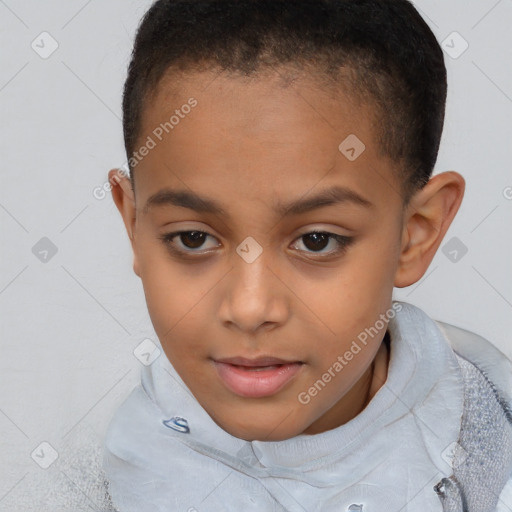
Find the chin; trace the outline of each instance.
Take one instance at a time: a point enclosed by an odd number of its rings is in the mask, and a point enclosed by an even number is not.
[[[252,428],[251,429],[243,430],[229,431],[225,429],[227,431],[233,436],[246,441],[255,441],[268,442],[272,441],[274,442],[287,440],[300,434],[296,432],[286,432],[282,431],[277,434],[275,432],[271,432],[271,428],[268,426],[260,429],[256,429]]]
[[[260,423],[255,421],[249,421],[246,423],[242,423],[238,420],[234,422],[225,421],[221,422],[214,419],[221,428],[233,436],[246,441],[282,441],[300,435],[304,429],[298,430],[296,422],[290,421],[290,418],[286,418],[279,426],[279,422],[265,421]]]

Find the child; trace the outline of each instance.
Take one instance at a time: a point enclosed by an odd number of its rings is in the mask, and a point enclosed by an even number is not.
[[[408,287],[423,277],[462,201],[465,180],[452,170],[431,177],[442,133],[446,95],[446,71],[441,49],[430,29],[408,0],[158,0],[147,12],[138,31],[123,98],[124,132],[130,175],[114,169],[109,174],[114,200],[122,216],[134,251],[134,272],[141,278],[149,312],[163,354],[143,369],[142,381],[116,412],[106,436],[103,461],[113,505],[123,512],[140,511],[460,511],[479,512],[512,510],[512,455],[511,368],[502,354],[476,335],[433,320],[415,306],[392,300],[393,287]]]

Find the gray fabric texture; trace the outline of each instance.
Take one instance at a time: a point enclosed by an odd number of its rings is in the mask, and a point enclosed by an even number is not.
[[[434,487],[440,497],[445,512],[495,512],[500,494],[512,472],[512,411],[504,396],[489,379],[484,372],[475,365],[456,354],[464,380],[465,391],[464,406],[460,437],[455,451],[453,476],[445,478]]]

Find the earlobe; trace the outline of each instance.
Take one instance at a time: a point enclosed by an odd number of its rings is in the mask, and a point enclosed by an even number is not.
[[[415,283],[424,275],[455,216],[463,199],[465,184],[463,177],[454,171],[448,171],[435,176],[420,190],[413,196],[405,214],[400,256],[394,285],[399,288],[409,286]]]
[[[113,200],[122,217],[123,221],[131,243],[134,256],[133,269],[136,275],[140,277],[140,274],[135,237],[136,213],[135,200],[134,193],[130,179],[123,170],[117,169],[111,169],[108,174],[109,183],[111,184],[111,189]]]

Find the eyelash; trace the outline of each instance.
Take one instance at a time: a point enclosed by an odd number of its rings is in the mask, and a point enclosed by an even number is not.
[[[296,240],[299,240],[309,235],[316,234],[320,234],[327,235],[329,239],[334,239],[339,244],[338,248],[327,253],[300,250],[300,252],[322,255],[320,258],[334,257],[343,254],[351,243],[352,243],[355,238],[319,230],[313,230],[299,236]],[[191,250],[178,249],[172,240],[182,234],[198,233],[216,238],[206,232],[198,230],[185,230],[169,233],[158,237],[170,251],[179,256],[184,257],[198,257],[207,254],[206,250],[202,252]],[[196,252],[199,256],[191,256]]]

